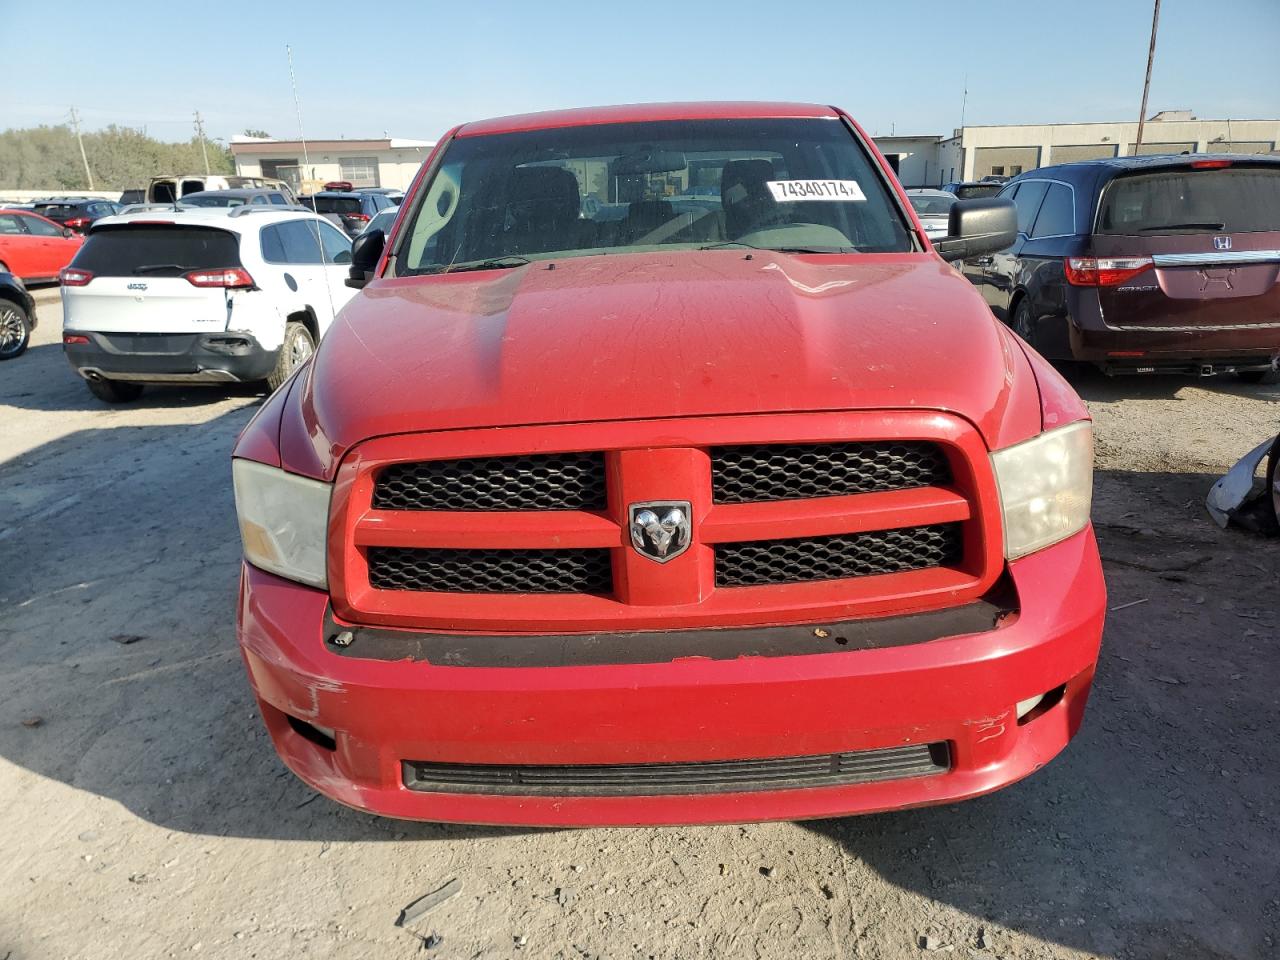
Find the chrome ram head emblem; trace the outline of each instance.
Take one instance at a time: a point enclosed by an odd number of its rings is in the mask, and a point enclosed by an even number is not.
[[[668,562],[686,551],[691,543],[691,510],[689,501],[657,501],[631,504],[629,510],[631,543],[640,554],[659,563]]]

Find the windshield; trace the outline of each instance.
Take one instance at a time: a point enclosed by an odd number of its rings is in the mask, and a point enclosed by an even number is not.
[[[241,266],[237,234],[218,229],[179,225],[124,225],[94,229],[72,262],[72,266],[91,272],[96,276],[126,277],[139,275],[174,276],[190,270],[218,267],[237,267]]]
[[[723,244],[818,252],[892,252],[913,250],[911,235],[865,150],[839,119],[738,119],[604,124],[459,138],[449,145],[430,187],[416,204],[397,252],[396,274],[428,273],[508,258],[539,258],[708,247]]]
[[[1099,214],[1098,232],[1103,234],[1216,233],[1235,233],[1280,231],[1280,167],[1279,168],[1175,169],[1167,172],[1119,177],[1105,191]]]
[[[977,183],[973,184],[963,184],[955,187],[954,192],[959,199],[972,199],[996,196],[1003,188],[1003,184],[997,183]]]
[[[389,233],[399,209],[398,207],[389,207],[379,212],[368,224],[363,232],[370,232],[374,230],[381,230],[385,233]]]
[[[951,207],[958,198],[952,195],[945,196],[919,195],[909,195],[908,199],[917,214],[921,216],[938,215],[947,215]]]
[[[242,196],[202,196],[188,195],[181,200],[183,206],[212,207],[233,207],[243,205],[247,202]]]

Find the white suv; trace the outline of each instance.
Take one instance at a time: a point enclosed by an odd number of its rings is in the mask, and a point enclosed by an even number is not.
[[[64,349],[70,363],[100,400],[116,403],[137,399],[144,383],[265,381],[274,390],[314,351],[315,345],[355,291],[345,285],[351,259],[351,240],[326,220],[304,209],[243,206],[167,212],[149,211],[104,218],[95,223],[80,251],[61,275],[64,322]]]

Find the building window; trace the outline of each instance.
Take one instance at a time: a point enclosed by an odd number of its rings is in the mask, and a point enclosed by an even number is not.
[[[377,159],[372,157],[339,158],[340,179],[349,182],[355,187],[375,187],[379,186]]]
[[[1005,170],[1004,166],[997,165],[991,167],[991,175],[1005,175]],[[1020,167],[1019,170],[1020,173]]]
[[[1016,176],[1022,173],[1023,169],[1022,165],[1017,164],[1009,165],[1008,176]]]

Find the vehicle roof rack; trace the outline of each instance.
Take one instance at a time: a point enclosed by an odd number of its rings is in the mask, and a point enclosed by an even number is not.
[[[259,205],[243,204],[230,209],[228,216],[233,217],[238,217],[257,212],[258,213],[272,212],[279,213],[300,213],[313,214],[315,213],[306,207],[257,204]]]

